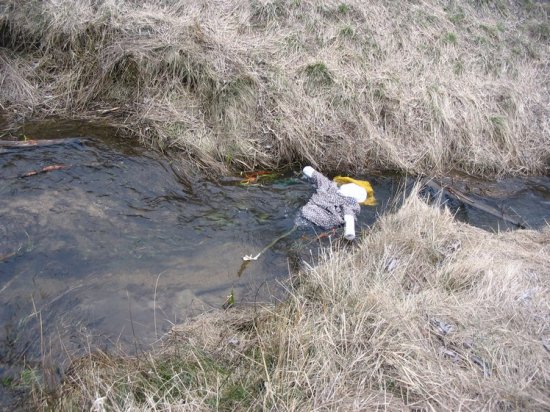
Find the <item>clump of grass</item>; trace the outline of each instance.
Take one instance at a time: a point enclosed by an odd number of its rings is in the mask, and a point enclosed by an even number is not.
[[[452,32],[447,32],[443,37],[443,41],[448,44],[456,44],[457,42],[457,38],[456,34]]]
[[[550,38],[550,24],[547,22],[533,22],[529,27],[529,31],[531,35],[532,36],[538,40],[544,41],[548,41]]]
[[[320,85],[329,85],[333,83],[333,76],[331,72],[328,68],[326,64],[322,62],[318,62],[310,64],[305,67],[305,72],[309,80],[314,83]]]
[[[355,32],[353,28],[353,27],[350,26],[349,25],[342,27],[340,30],[340,34],[344,37],[349,37],[347,38],[353,37]]]
[[[390,409],[463,410],[544,410],[550,407],[548,391],[548,308],[550,285],[549,230],[492,234],[454,221],[449,211],[429,206],[413,193],[396,212],[383,216],[355,248],[328,249],[318,266],[304,270],[289,287],[288,300],[278,306],[206,314],[174,328],[167,345],[169,357],[152,357],[142,365],[129,361],[100,363],[83,360],[84,364],[76,365],[62,392],[62,400],[70,400],[75,408],[88,408],[98,398],[115,411],[129,408],[152,409],[194,408],[216,410],[221,408],[303,410],[324,409],[365,410]],[[137,383],[144,390],[138,398],[134,394]]]
[[[0,11],[0,40],[3,44],[0,105],[16,119],[33,116],[107,117],[112,123],[139,136],[143,142],[176,152],[191,164],[215,175],[233,169],[273,168],[298,160],[347,173],[377,169],[399,170],[411,173],[462,171],[477,175],[488,175],[544,172],[550,156],[548,130],[548,74],[547,9],[541,4],[461,2],[460,6],[440,0],[422,4],[351,0],[344,3],[271,0],[240,0],[223,5],[211,0],[200,4],[158,0],[137,5],[133,2],[55,0],[24,2],[8,0]],[[515,110],[506,114],[508,139],[504,145],[491,138],[491,116],[501,116],[498,97],[505,92],[513,97]],[[372,94],[372,83],[387,84],[383,100]],[[437,97],[430,90],[435,84],[439,90]],[[453,47],[436,47],[445,42]]]
[[[449,12],[449,20],[456,25],[458,25],[462,24],[465,20],[465,15],[462,9],[461,10],[460,8],[455,11],[451,12]]]
[[[282,0],[258,1],[260,0],[251,2],[252,12],[251,21],[259,23],[266,24],[270,22],[279,20],[287,15],[287,9],[288,5]]]
[[[339,14],[346,14],[350,11],[350,7],[348,4],[344,3],[343,3],[339,5],[337,9]]]

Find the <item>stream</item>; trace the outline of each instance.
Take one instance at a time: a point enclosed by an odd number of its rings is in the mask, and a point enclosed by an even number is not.
[[[315,228],[301,229],[279,242],[256,261],[242,268],[242,256],[256,253],[272,240],[292,228],[295,215],[312,193],[312,186],[295,172],[258,184],[242,184],[238,175],[217,181],[200,179],[189,181],[180,179],[168,157],[115,136],[114,129],[82,122],[47,122],[26,126],[20,134],[32,139],[65,139],[55,144],[0,148],[0,353],[0,408],[18,390],[14,384],[25,371],[34,368],[47,353],[60,375],[72,357],[84,354],[90,347],[131,352],[146,348],[174,325],[190,316],[222,306],[231,293],[237,303],[271,302],[284,296],[280,283],[288,279],[290,269],[303,260],[314,259],[321,243]],[[543,227],[550,218],[550,180],[547,176],[494,182],[462,181],[461,188],[472,197],[520,215],[533,228]],[[378,207],[363,207],[357,224],[358,230],[368,228],[402,190],[406,179],[398,176],[368,176],[375,190]],[[463,204],[457,212],[457,218],[488,230],[512,229],[508,223]]]

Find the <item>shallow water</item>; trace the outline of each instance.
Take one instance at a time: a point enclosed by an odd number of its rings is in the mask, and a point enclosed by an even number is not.
[[[544,176],[507,178],[494,181],[482,181],[470,178],[455,179],[449,182],[472,199],[483,203],[492,207],[523,223],[527,229],[539,229],[550,224],[550,177]],[[457,217],[472,225],[492,231],[497,231],[517,229],[514,225],[500,219],[495,218],[480,210],[469,206],[462,205]]]
[[[207,180],[181,181],[166,157],[116,137],[112,129],[72,122],[35,125],[23,132],[33,137],[66,139],[62,144],[0,149],[0,166],[0,380],[9,383],[46,353],[55,369],[63,369],[69,358],[85,352],[90,346],[111,349],[116,345],[131,352],[150,343],[175,324],[194,314],[221,306],[233,290],[237,303],[272,300],[283,295],[278,282],[285,280],[294,262],[316,255],[319,246],[314,229],[300,230],[277,244],[240,273],[243,255],[256,253],[273,239],[290,229],[298,209],[307,201],[313,189],[307,182],[291,175],[260,185],[239,185],[237,177],[215,182]],[[489,183],[460,181],[461,190],[500,207],[511,206],[535,228],[544,225],[550,214],[550,180],[542,177]],[[362,209],[357,230],[367,228],[390,203],[404,181],[398,177],[370,177],[379,203],[377,207]],[[504,222],[468,206],[462,206],[457,212],[458,218],[488,229],[509,227]],[[52,165],[64,167],[42,173],[25,175]]]
[[[277,244],[240,273],[243,255],[256,253],[273,239],[292,228],[295,215],[312,193],[309,183],[290,175],[259,186],[238,184],[238,177],[215,182],[207,180],[183,181],[175,174],[168,159],[160,154],[136,146],[134,142],[114,138],[112,130],[71,123],[34,127],[30,137],[65,138],[62,144],[1,149],[0,156],[0,308],[1,378],[9,382],[46,352],[50,360],[62,369],[71,357],[85,352],[89,346],[111,349],[116,346],[131,352],[152,342],[174,324],[193,314],[221,306],[233,289],[236,303],[273,300],[282,295],[279,283],[288,277],[289,267],[297,259],[316,255],[319,244],[314,230],[300,230]],[[370,225],[397,189],[396,179],[378,178],[374,182],[380,204],[377,208],[364,209],[359,225]],[[33,174],[49,166],[57,166],[55,170]]]

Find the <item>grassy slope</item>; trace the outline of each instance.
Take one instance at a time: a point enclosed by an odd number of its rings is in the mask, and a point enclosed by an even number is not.
[[[394,1],[242,0],[233,1],[207,0],[194,2],[155,0],[145,3],[126,0],[32,0],[24,2],[7,0],[0,7],[0,84],[0,104],[17,117],[35,115],[106,116],[155,146],[180,148],[198,164],[217,174],[232,168],[272,167],[300,160],[327,172],[390,169],[419,173],[456,169],[479,175],[541,172],[548,166],[550,146],[548,71],[549,41],[548,4],[528,0],[458,1]]]
[[[244,410],[248,409],[301,410],[468,410],[540,411],[550,408],[549,379],[550,230],[491,234],[453,220],[449,212],[429,207],[413,194],[399,211],[383,217],[355,249],[328,253],[324,262],[302,274],[290,288],[288,301],[275,308],[209,313],[175,328],[163,351],[136,359],[114,360],[105,356],[83,359],[66,381],[60,400],[66,408],[89,409],[94,400],[99,399],[110,410]]]

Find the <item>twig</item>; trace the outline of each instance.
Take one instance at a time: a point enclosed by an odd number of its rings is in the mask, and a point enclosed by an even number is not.
[[[154,313],[154,324],[155,334],[155,338],[158,339],[157,327],[156,314],[156,302],[157,288],[160,276],[165,272],[160,272],[157,277],[155,285],[154,294],[154,305],[153,309]]]
[[[293,233],[297,228],[297,226],[293,226],[292,229],[291,229],[273,240],[272,242],[265,247],[255,256],[249,255],[245,255],[242,259],[245,261],[257,260],[262,254],[277,243],[277,242]]]
[[[69,167],[71,166],[63,165],[49,165],[51,166],[46,166],[39,170],[36,170],[30,171],[20,176],[22,178],[24,178],[37,175],[42,173],[46,173],[52,171],[64,169]]]
[[[113,108],[101,110],[97,110],[97,112],[103,115],[103,114],[107,114],[118,110],[121,108],[119,107],[115,107]]]
[[[138,355],[138,349],[137,338],[135,332],[132,314],[131,304],[131,300],[128,289],[126,291],[128,300],[129,308],[129,312],[131,327],[133,336],[135,351],[136,355]]]
[[[77,143],[81,142],[81,139],[75,138],[68,139],[58,139],[30,140],[20,141],[0,140],[0,147],[15,148],[25,148],[39,146],[47,146],[63,144],[72,143]]]

